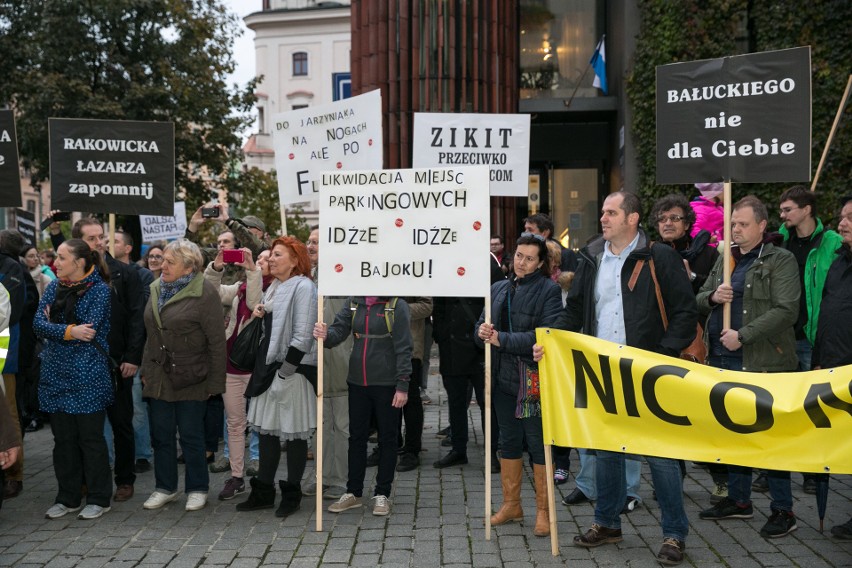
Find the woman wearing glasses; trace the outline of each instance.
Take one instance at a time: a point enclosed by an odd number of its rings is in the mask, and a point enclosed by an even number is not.
[[[513,260],[513,277],[493,284],[491,290],[493,323],[484,323],[484,313],[477,324],[477,344],[489,343],[494,351],[492,362],[492,375],[495,386],[493,400],[500,432],[499,447],[501,454],[501,479],[503,491],[503,506],[490,518],[493,526],[524,519],[520,496],[523,463],[522,454],[525,443],[533,462],[536,496],[537,513],[534,534],[538,536],[549,536],[549,525],[545,462],[537,365],[532,358],[532,348],[535,342],[535,328],[550,326],[562,308],[560,287],[550,279],[551,269],[547,246],[543,236],[525,232],[519,237]]]

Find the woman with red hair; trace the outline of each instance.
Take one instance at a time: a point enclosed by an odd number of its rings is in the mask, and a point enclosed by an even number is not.
[[[317,290],[310,276],[311,265],[305,245],[293,237],[280,237],[273,242],[268,262],[269,272],[275,279],[264,294],[263,301],[254,309],[253,316],[263,318],[264,331],[253,373],[246,390],[246,396],[251,398],[247,419],[251,427],[259,433],[259,474],[250,480],[252,490],[248,499],[236,506],[238,511],[249,511],[274,507],[275,493],[274,482],[280,459],[282,440],[287,442],[287,481],[278,481],[283,495],[275,516],[286,517],[299,509],[301,498],[301,480],[306,466],[309,440],[316,426],[317,353],[312,331],[317,319]]]

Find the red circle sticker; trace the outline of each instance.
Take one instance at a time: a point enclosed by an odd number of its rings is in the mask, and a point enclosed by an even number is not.
[[[336,264],[334,268],[335,272],[339,273],[343,271],[343,265],[341,264]]]
[[[402,227],[404,223],[404,222],[401,218],[397,218],[395,222],[396,227]]]
[[[337,169],[341,169],[342,168],[342,164],[343,163],[339,162],[338,161],[336,165]]]
[[[460,276],[464,276],[466,271],[464,267],[459,267],[457,270],[457,274]]]
[[[370,139],[368,141],[368,146],[372,146],[373,145],[373,141],[374,140]]]
[[[295,159],[293,158],[295,157],[293,153],[290,153],[289,155],[289,159],[291,160]]]
[[[473,226],[474,230],[478,231],[480,230],[482,226],[481,222],[477,221],[476,220],[473,224]]]

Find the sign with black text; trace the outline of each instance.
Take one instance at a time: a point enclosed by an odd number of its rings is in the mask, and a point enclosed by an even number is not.
[[[414,168],[488,165],[491,195],[504,196],[527,197],[528,191],[530,136],[530,114],[445,113],[415,113],[413,135],[413,159],[412,164]]]
[[[17,143],[14,116],[13,112],[9,110],[0,110],[0,207],[20,207],[22,203]]]
[[[282,206],[314,200],[317,196],[320,173],[329,170],[348,170],[381,169],[383,165],[383,146],[381,96],[379,89],[329,104],[308,107],[274,115],[272,134],[280,202]]]
[[[34,213],[21,209],[16,209],[16,225],[17,229],[25,239],[30,246],[34,246],[37,244],[36,237],[36,226]]]
[[[375,295],[388,296],[451,296],[484,297],[489,293],[491,256],[482,252],[490,240],[490,221],[488,168],[483,166],[447,168],[342,172],[322,172],[320,193],[320,229],[319,294],[327,296]]]
[[[187,221],[185,207],[185,202],[174,202],[174,216],[155,216],[139,215],[143,243],[184,238],[187,225]]]
[[[750,183],[807,181],[811,179],[811,85],[810,46],[745,55],[665,65],[656,67],[656,118],[657,122],[656,179],[657,184],[674,184],[725,181]]]
[[[49,118],[51,189],[51,209],[138,215],[172,215],[174,210],[175,165],[174,124],[165,122],[154,122]]]

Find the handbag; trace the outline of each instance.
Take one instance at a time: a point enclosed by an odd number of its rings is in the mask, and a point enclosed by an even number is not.
[[[252,371],[255,366],[258,350],[263,333],[262,318],[256,318],[252,320],[239,332],[229,355],[229,362],[233,367],[243,371]]]
[[[515,418],[527,418],[541,415],[540,396],[540,386],[539,369],[530,366],[518,357],[518,368],[520,376],[520,382],[515,413]]]
[[[707,357],[707,349],[703,339],[703,329],[700,323],[696,323],[696,334],[693,340],[680,354],[680,358],[689,361],[705,365]],[[649,263],[652,279],[654,283],[656,297],[664,329],[668,329],[668,320],[658,280],[656,274],[653,258],[650,258]],[[629,286],[632,288],[645,260],[639,260],[631,277]]]
[[[108,352],[96,341],[92,341],[92,343],[98,351],[106,357],[109,363],[110,379],[113,391],[113,393],[118,393],[124,389],[124,382],[120,364],[108,354]]]

